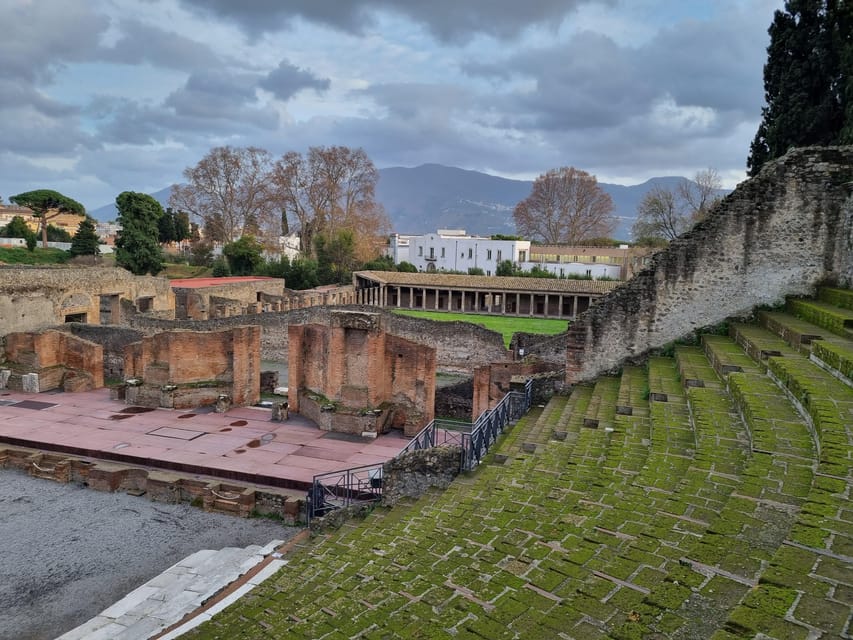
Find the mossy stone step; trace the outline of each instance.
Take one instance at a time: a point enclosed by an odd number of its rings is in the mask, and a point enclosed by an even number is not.
[[[787,303],[787,310],[797,316],[843,337],[853,337],[853,309],[847,309],[823,302],[798,298],[788,298]]]

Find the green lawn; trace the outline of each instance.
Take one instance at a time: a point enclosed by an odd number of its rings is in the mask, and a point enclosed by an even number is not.
[[[567,330],[568,320],[547,319],[524,317],[502,316],[495,316],[491,315],[409,310],[393,310],[399,314],[439,321],[461,321],[479,325],[502,334],[506,346],[508,347],[513,334],[517,332],[525,332],[534,334],[553,335],[561,333]]]
[[[60,249],[50,248],[46,249],[38,248],[31,252],[25,248],[19,247],[14,248],[8,247],[0,247],[0,263],[13,264],[41,265],[46,264],[59,264],[67,262],[71,257],[69,253]]]

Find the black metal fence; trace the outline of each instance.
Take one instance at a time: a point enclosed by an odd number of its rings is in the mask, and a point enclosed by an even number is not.
[[[532,400],[532,380],[526,381],[523,391],[509,391],[494,409],[484,411],[473,423],[440,419],[433,420],[416,435],[398,455],[406,452],[448,445],[457,445],[461,447],[460,471],[468,471],[476,467],[506,427],[515,422],[529,410]],[[308,492],[306,500],[307,520],[322,516],[333,510],[361,503],[376,502],[381,499],[383,480],[382,476],[383,462],[339,471],[330,472],[314,476],[312,486]]]

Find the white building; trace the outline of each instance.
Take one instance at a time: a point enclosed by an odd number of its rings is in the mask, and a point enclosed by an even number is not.
[[[481,269],[485,275],[495,275],[498,264],[507,260],[520,264],[528,260],[531,242],[524,240],[496,240],[488,237],[470,236],[463,230],[440,230],[435,233],[418,236],[392,236],[389,253],[397,264],[405,259],[423,272],[454,271],[465,273],[470,269],[475,268]]]

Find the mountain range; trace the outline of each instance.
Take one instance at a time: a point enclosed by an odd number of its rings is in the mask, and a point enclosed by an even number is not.
[[[395,232],[406,234],[421,234],[441,229],[465,229],[468,233],[477,235],[514,234],[515,228],[512,213],[516,204],[530,194],[533,182],[509,179],[475,171],[435,164],[424,164],[414,168],[394,167],[380,169],[376,197],[388,214]],[[601,188],[611,196],[618,225],[612,236],[619,239],[630,239],[630,230],[634,222],[638,206],[647,192],[657,186],[667,189],[673,189],[686,178],[674,176],[652,178],[640,184],[627,186],[600,182]],[[117,213],[114,203],[88,212],[98,220],[115,220]],[[171,186],[151,194],[165,207],[168,203]]]

